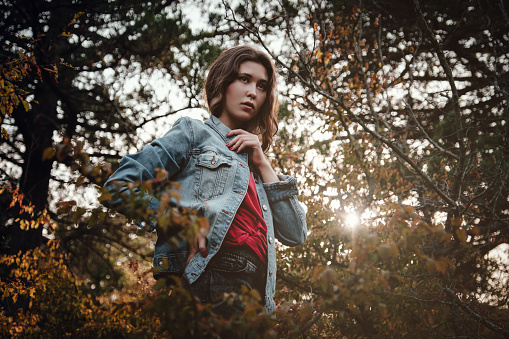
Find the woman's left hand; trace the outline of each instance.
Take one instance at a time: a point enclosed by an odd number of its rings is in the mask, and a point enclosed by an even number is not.
[[[230,131],[227,135],[228,136],[236,135],[230,142],[225,145],[230,148],[229,149],[238,153],[246,149],[249,153],[249,159],[252,165],[259,169],[269,164],[265,156],[261,147],[261,143],[259,139],[256,135],[250,133],[242,129],[235,129]]]

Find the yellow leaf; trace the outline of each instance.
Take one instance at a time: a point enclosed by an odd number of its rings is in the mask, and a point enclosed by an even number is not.
[[[54,148],[50,147],[49,147],[45,149],[43,153],[42,160],[48,160],[52,159],[55,155],[56,154],[56,150]]]
[[[22,102],[26,112],[28,112],[30,108],[30,106],[28,102],[24,100],[22,100]]]

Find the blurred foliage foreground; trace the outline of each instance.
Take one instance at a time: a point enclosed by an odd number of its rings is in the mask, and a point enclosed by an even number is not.
[[[43,246],[13,255],[0,255],[0,288],[1,302],[0,319],[0,337],[148,337],[152,338],[165,337],[185,338],[220,337],[225,333],[234,337],[244,335],[254,338],[263,337],[271,338],[278,337],[274,329],[275,317],[268,315],[260,300],[258,292],[245,289],[242,295],[225,295],[221,302],[235,303],[241,300],[246,307],[242,317],[226,319],[214,314],[211,305],[202,305],[183,289],[179,278],[170,282],[160,278],[155,284],[152,275],[153,269],[140,267],[138,260],[131,260],[123,267],[124,283],[120,291],[92,295],[83,272],[74,274],[69,251],[61,247],[59,240],[48,239]],[[172,213],[167,213],[158,217],[158,230],[170,236],[194,237],[198,228],[204,226],[203,217],[199,217],[192,211],[174,209]],[[2,200],[12,198],[9,208],[19,208],[20,218],[16,219],[28,230],[43,227],[50,230],[55,228],[46,211],[35,213],[33,205],[25,204],[23,195],[18,189],[2,188],[0,194]],[[144,195],[155,183],[147,182],[140,185],[125,199],[127,214],[136,219],[148,221],[151,216],[147,211]],[[107,215],[99,208],[92,211],[88,219],[91,224],[104,222]],[[71,204],[65,204],[59,211],[70,216],[82,215],[78,209],[69,208]],[[169,202],[168,193],[156,195],[161,201],[164,210]],[[106,193],[99,199],[112,199],[110,193]],[[49,238],[54,238],[54,234],[50,234]]]
[[[16,309],[18,313],[7,316],[5,310],[0,316],[0,336],[5,337],[178,337],[218,337],[223,331],[227,330],[238,335],[245,331],[249,337],[275,337],[275,332],[270,328],[274,321],[266,314],[261,315],[263,307],[258,304],[259,294],[247,293],[240,298],[247,304],[244,318],[224,319],[214,315],[210,305],[202,305],[195,303],[192,297],[179,285],[171,289],[166,288],[164,282],[160,281],[153,290],[149,285],[147,272],[140,271],[134,261],[130,273],[136,276],[136,282],[124,290],[121,302],[113,302],[94,298],[83,289],[82,282],[71,273],[66,265],[66,254],[60,250],[58,242],[50,241],[44,249],[39,248],[20,255],[2,257],[0,263],[10,271],[6,279],[0,283],[0,289],[4,302],[9,299],[13,302],[5,305],[7,309]],[[227,302],[233,302],[234,296],[227,296]]]
[[[465,313],[459,317],[482,315],[477,323],[465,321],[465,326],[473,334],[477,332],[480,337],[491,337],[494,331],[504,335],[504,321],[507,317],[507,309],[478,304],[473,307],[460,300],[452,288],[440,287],[444,278],[454,271],[455,262],[445,256],[428,257],[422,249],[445,247],[453,240],[443,229],[431,227],[421,219],[411,206],[399,207],[394,205],[394,214],[383,229],[375,234],[367,230],[343,232],[340,228],[328,236],[348,239],[344,244],[352,259],[348,267],[342,268],[340,277],[335,269],[327,265],[317,265],[306,282],[315,287],[312,297],[301,297],[300,302],[278,302],[278,310],[272,315],[267,314],[256,291],[246,291],[241,295],[224,295],[224,302],[233,303],[240,299],[246,307],[243,316],[226,319],[214,314],[212,306],[199,304],[183,287],[177,278],[169,287],[164,278],[154,283],[151,268],[143,269],[137,260],[130,260],[123,269],[127,278],[122,290],[93,296],[85,281],[74,274],[69,262],[69,253],[61,248],[58,240],[48,240],[43,246],[15,255],[0,256],[2,309],[0,313],[0,337],[161,337],[184,338],[221,337],[225,332],[235,337],[245,334],[247,338],[270,338],[300,336],[307,337],[365,337],[368,332],[397,337],[413,336],[411,332],[450,326],[442,320],[455,316],[456,307],[462,308]],[[27,227],[53,227],[45,212],[34,213],[32,206],[23,204],[23,198],[17,190],[2,189],[1,196],[12,196],[11,208],[18,207]],[[166,222],[158,220],[168,234],[192,237],[193,233],[187,231],[201,220],[191,214],[173,213]],[[292,281],[291,269],[281,273],[285,286],[299,286],[303,281]],[[362,325],[365,331],[358,336],[354,333],[344,336],[339,325],[344,323],[346,331]],[[144,209],[139,198],[131,196],[127,203],[134,207],[133,211]],[[468,255],[469,251],[464,236],[459,250]],[[280,294],[287,297],[293,293],[284,287]],[[362,321],[348,326],[349,321]],[[286,260],[281,259],[279,265],[285,265]],[[338,310],[338,304],[345,306]]]

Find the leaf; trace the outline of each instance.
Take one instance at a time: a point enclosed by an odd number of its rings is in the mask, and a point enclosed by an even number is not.
[[[396,246],[388,244],[381,244],[377,249],[378,254],[380,258],[384,261],[388,261],[389,259],[397,257],[399,255],[399,251]]]
[[[158,291],[162,289],[166,286],[166,279],[164,278],[160,278],[162,279],[158,279],[157,283],[153,287],[155,291]]]
[[[70,200],[72,201],[61,201],[57,203],[57,205],[64,206],[74,206],[76,205],[76,201]]]
[[[76,180],[75,186],[76,185],[78,187],[82,186],[86,178],[87,177],[81,176]]]
[[[452,262],[447,258],[444,257],[436,261],[435,262],[435,269],[443,274],[445,274],[448,267],[451,266],[452,266]]]
[[[433,259],[429,258],[427,258],[426,263],[426,268],[429,273],[434,273],[436,271],[436,267],[435,262]]]
[[[43,162],[45,160],[50,160],[55,156],[56,152],[56,151],[53,147],[49,147],[44,150],[42,158]]]
[[[463,229],[457,229],[455,233],[459,241],[464,245],[466,244],[467,236],[467,232]]]
[[[160,182],[165,181],[168,177],[168,172],[165,170],[161,168],[156,168],[155,171],[155,182]]]
[[[461,226],[462,219],[460,218],[451,218],[451,225],[455,227],[457,227]]]

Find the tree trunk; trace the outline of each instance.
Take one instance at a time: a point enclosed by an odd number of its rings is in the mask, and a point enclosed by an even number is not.
[[[53,160],[43,160],[43,154],[45,149],[52,146],[52,138],[57,125],[56,117],[57,97],[48,84],[54,79],[46,78],[36,89],[34,93],[39,102],[38,104],[32,102],[32,109],[26,113],[20,106],[13,115],[25,140],[26,149],[23,156],[23,173],[20,179],[20,190],[25,196],[26,200],[35,206],[35,214],[47,207],[49,190],[49,183]],[[35,229],[21,230],[18,223],[8,226],[7,235],[9,246],[3,251],[10,254],[29,250],[41,245],[43,241],[42,230],[42,225]]]

